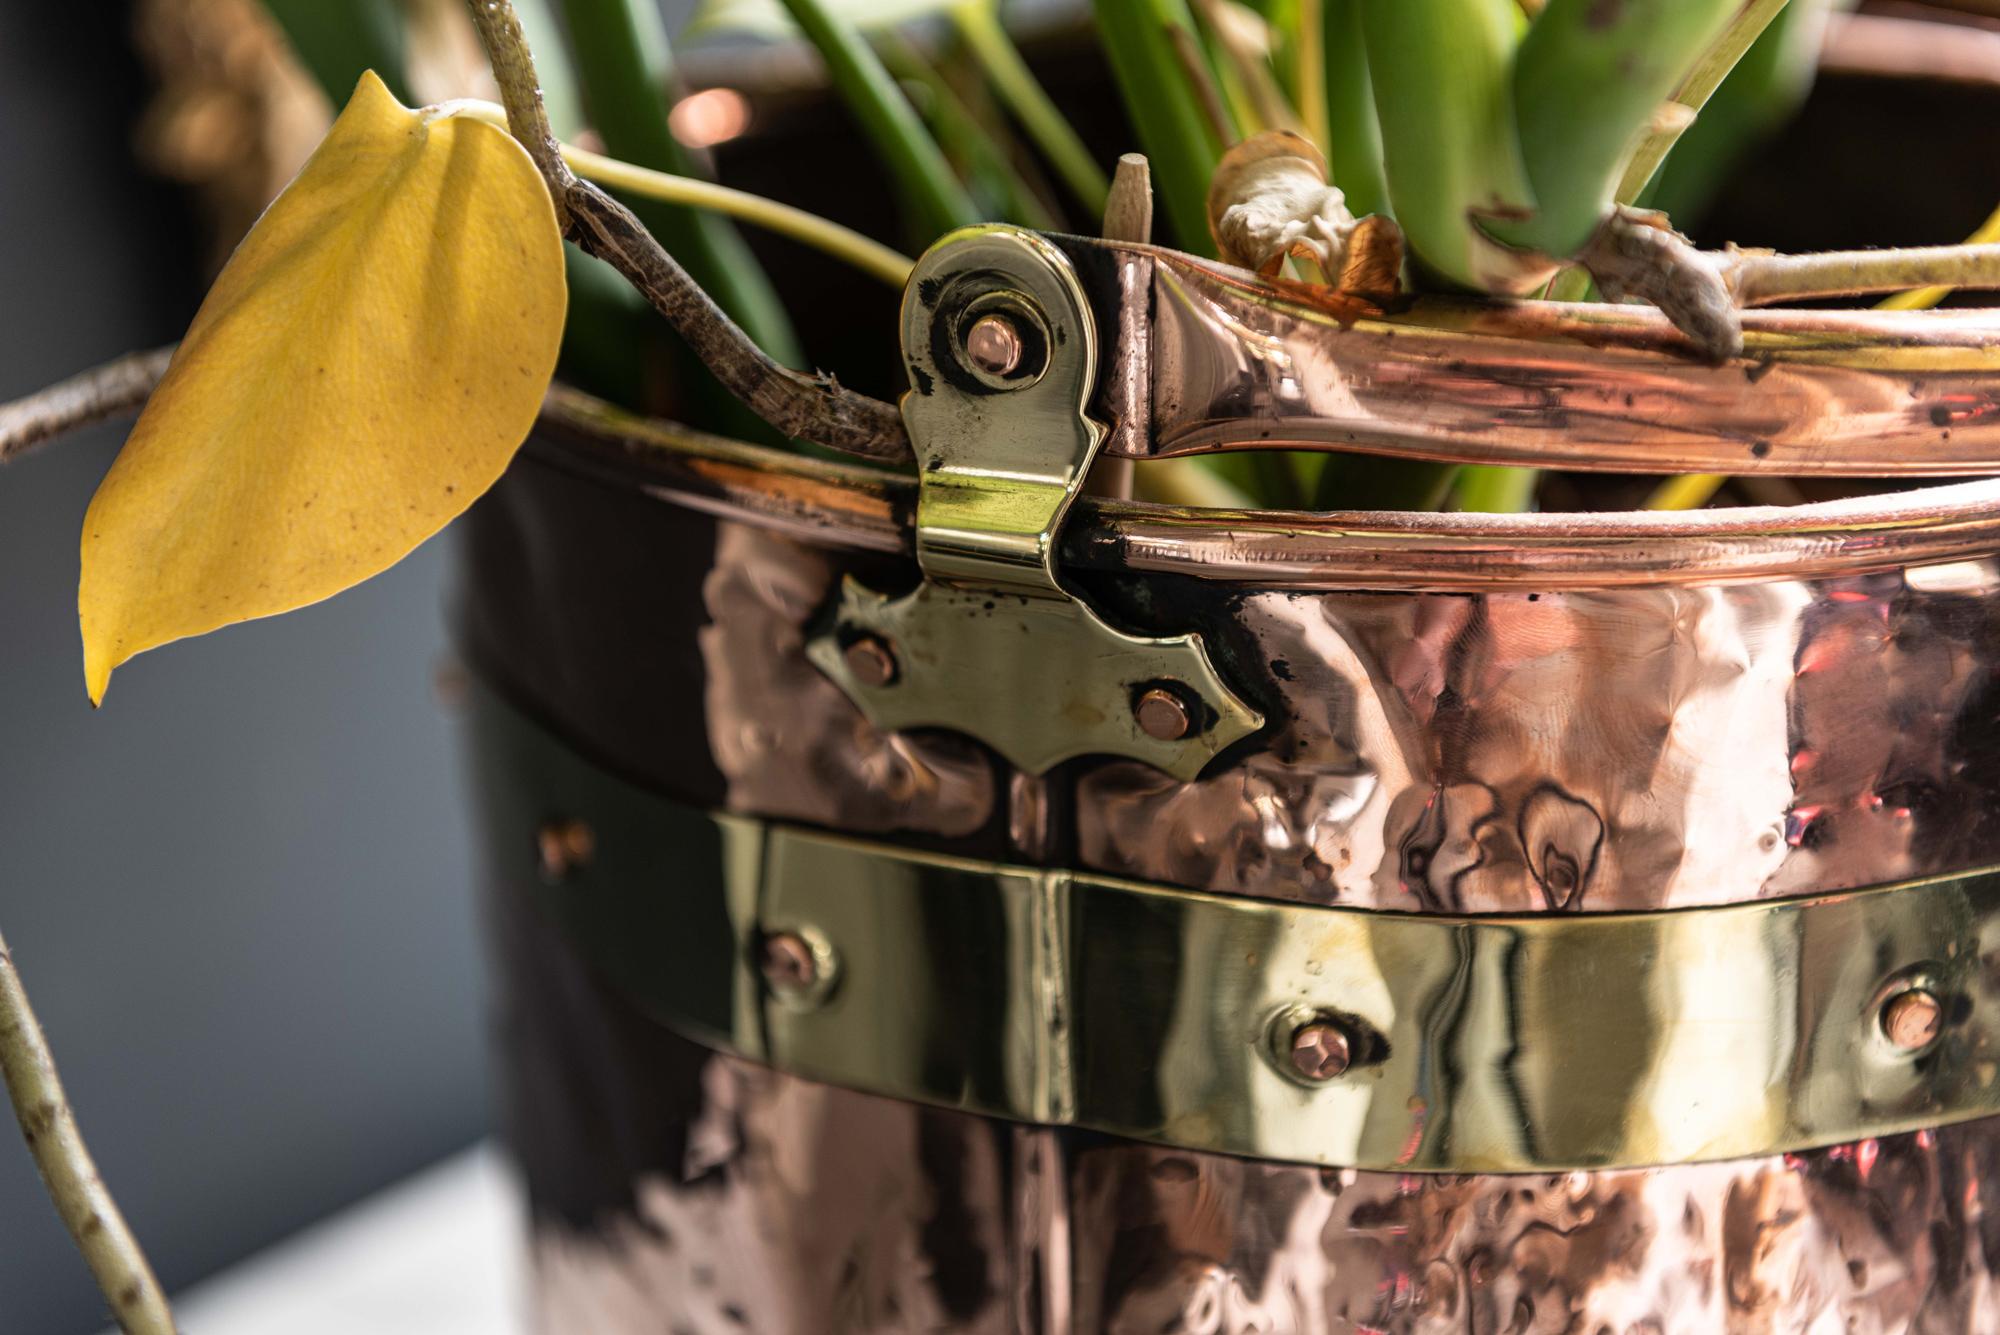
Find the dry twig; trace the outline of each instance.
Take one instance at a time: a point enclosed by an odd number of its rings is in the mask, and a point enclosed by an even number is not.
[[[1659,307],[1704,354],[1719,360],[1742,352],[1740,309],[1783,301],[1863,295],[1931,286],[2000,289],[2000,244],[1958,245],[1786,255],[1756,250],[1701,251],[1669,225],[1663,215],[1621,206],[1610,215],[1579,259],[1610,300],[1638,297]]]
[[[568,234],[582,249],[612,265],[669,321],[726,388],[777,429],[847,453],[899,463],[913,458],[897,407],[844,389],[827,373],[803,374],[780,365],[759,349],[626,208],[594,186],[576,179],[560,156],[542,102],[532,56],[510,0],[468,0],[468,6],[498,81],[512,132],[532,155],[556,201]]]
[[[143,404],[165,370],[175,346],[169,345],[155,350],[131,353],[52,385],[37,393],[0,406],[0,462],[6,462],[45,441],[100,420],[130,412]]]
[[[4,939],[0,937],[0,1071],[25,1138],[53,1203],[109,1303],[120,1328],[129,1335],[175,1335],[176,1327],[168,1304],[143,1252],[100,1176],[72,1115],[44,1035],[31,1008]]]

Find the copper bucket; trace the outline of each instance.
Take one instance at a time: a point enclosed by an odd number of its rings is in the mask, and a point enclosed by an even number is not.
[[[535,1310],[548,1331],[831,1332],[1962,1332],[2000,1329],[2000,1230],[1984,1206],[2000,1158],[1993,945],[2000,929],[2000,483],[1966,482],[1785,510],[1525,516],[1215,513],[1073,497],[1092,460],[1272,444],[1584,468],[1902,475],[2000,471],[1994,313],[1753,315],[1745,363],[1699,364],[1649,312],[1436,306],[1348,327],[1306,299],[1167,252],[990,230],[946,241],[924,261],[904,314],[921,481],[661,429],[579,400],[472,517],[462,639],[482,679],[472,732],[491,857],[509,1132],[532,1195]],[[1023,523],[995,522],[993,479],[1047,502]],[[969,330],[998,311],[1027,370]]]

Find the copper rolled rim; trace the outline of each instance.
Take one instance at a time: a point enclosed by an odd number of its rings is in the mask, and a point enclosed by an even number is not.
[[[1975,561],[2000,552],[2000,479],[1983,479],[1787,507],[1759,506],[1713,510],[1509,514],[1210,510],[1084,497],[1062,534],[1064,565],[1086,571],[1155,573],[1290,589],[1566,590],[1828,576]],[[688,508],[835,547],[897,553],[912,552],[915,478],[864,465],[819,460],[630,414],[570,387],[552,388],[532,455],[543,462]]]

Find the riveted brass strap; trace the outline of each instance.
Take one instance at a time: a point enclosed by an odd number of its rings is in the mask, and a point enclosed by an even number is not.
[[[1247,900],[1040,869],[954,859],[687,808],[620,781],[482,692],[476,710],[479,769],[499,869],[519,876],[584,956],[643,1009],[695,1039],[807,1078],[1006,1118],[1076,1126],[1198,1150],[1374,1170],[1479,1172],[1638,1167],[1771,1154],[1949,1123],[2000,1111],[1994,1002],[1982,961],[2000,936],[2000,873],[1990,871],[1818,898],[1652,913],[1447,918]],[[590,859],[537,877],[534,833],[556,819],[588,824]]]

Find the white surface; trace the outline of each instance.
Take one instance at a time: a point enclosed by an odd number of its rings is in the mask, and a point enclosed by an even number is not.
[[[517,1188],[498,1150],[483,1144],[452,1157],[175,1296],[175,1312],[186,1335],[512,1335],[520,1330],[521,1210]]]

